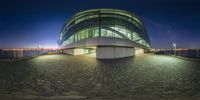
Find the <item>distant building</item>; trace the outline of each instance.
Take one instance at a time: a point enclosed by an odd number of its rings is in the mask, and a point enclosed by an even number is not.
[[[136,55],[142,53],[150,47],[150,41],[147,32],[141,19],[133,13],[122,10],[112,9],[91,9],[93,10],[88,10],[77,13],[67,20],[64,24],[58,38],[58,44],[63,51],[64,52],[68,54],[75,55],[81,55],[85,54],[92,55],[99,59],[106,59],[119,58],[131,56]]]

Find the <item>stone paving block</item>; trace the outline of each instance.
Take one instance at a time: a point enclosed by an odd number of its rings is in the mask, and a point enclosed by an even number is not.
[[[147,100],[151,99],[170,100],[177,99],[181,100],[184,98],[200,98],[200,80],[200,62],[195,62],[179,59],[173,57],[158,55],[154,55],[146,54],[139,56],[132,57],[119,59],[105,60],[100,60],[92,58],[81,56],[77,56],[63,55],[58,54],[56,55],[46,55],[26,60],[21,61],[5,62],[0,62],[0,97],[16,96],[16,94],[25,94],[28,96],[22,98],[24,99],[33,97],[39,100],[56,98],[63,99],[105,99],[122,99]]]

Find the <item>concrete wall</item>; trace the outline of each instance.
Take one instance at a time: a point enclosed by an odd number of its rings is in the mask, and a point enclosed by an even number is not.
[[[138,48],[124,47],[108,46],[104,46],[100,47],[96,47],[96,58],[99,59],[107,59],[120,58],[132,56],[144,53],[144,49]],[[63,50],[63,52],[71,55],[82,55],[91,53],[95,53],[95,49],[83,48],[76,48],[72,49],[67,49]]]
[[[96,58],[101,59],[105,59],[120,58],[127,57],[135,55],[135,49],[134,48],[120,47],[97,47],[96,50]]]

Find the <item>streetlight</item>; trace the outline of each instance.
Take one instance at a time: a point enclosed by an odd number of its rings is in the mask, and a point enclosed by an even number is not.
[[[176,57],[176,43],[173,43],[174,50],[174,54]]]
[[[40,53],[40,44],[38,44],[38,56]]]

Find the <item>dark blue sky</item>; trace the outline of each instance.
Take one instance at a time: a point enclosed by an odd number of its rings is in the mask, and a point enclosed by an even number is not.
[[[141,17],[144,21],[146,27],[150,37],[151,44],[153,48],[172,48],[172,43],[177,43],[177,47],[186,48],[200,48],[200,29],[199,25],[200,21],[200,1],[198,0],[1,0],[0,3],[0,48],[7,48],[30,47],[37,47],[38,43],[43,47],[57,47],[57,38],[60,30],[64,22],[67,18],[73,14],[82,10],[90,9],[95,8],[116,8],[130,11],[135,13]]]

